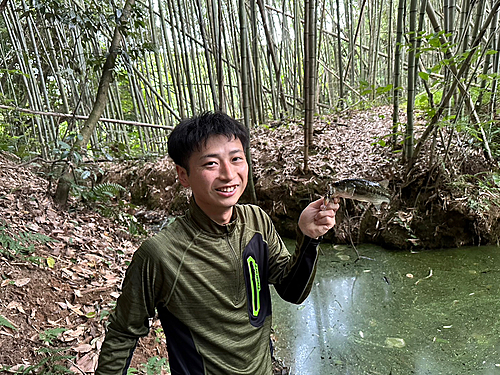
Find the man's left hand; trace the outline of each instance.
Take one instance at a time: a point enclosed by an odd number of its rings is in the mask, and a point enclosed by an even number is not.
[[[322,198],[309,204],[302,212],[299,218],[298,225],[303,234],[313,238],[317,238],[327,233],[336,223],[335,218],[336,212],[339,208],[339,198],[333,198],[325,207],[323,198]]]

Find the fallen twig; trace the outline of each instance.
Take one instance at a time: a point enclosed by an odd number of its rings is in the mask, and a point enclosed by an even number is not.
[[[427,279],[429,279],[431,276],[432,278],[433,272],[431,268],[429,274],[429,275],[423,278],[416,281],[415,284],[416,285],[421,281]]]

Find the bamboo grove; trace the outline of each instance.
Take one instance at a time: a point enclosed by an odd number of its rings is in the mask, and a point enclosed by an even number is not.
[[[500,0],[397,0],[306,0],[302,2],[290,0],[221,1],[209,0],[127,0],[123,5],[111,1],[81,0],[2,0],[0,7],[0,148],[11,150],[24,157],[36,155],[52,160],[64,157],[79,140],[92,156],[164,154],[167,133],[180,119],[205,110],[223,110],[253,126],[278,118],[305,118],[305,159],[308,145],[312,144],[313,115],[380,105],[394,106],[394,141],[403,142],[406,160],[414,160],[425,142],[442,126],[456,127],[463,124],[478,137],[489,157],[497,150],[491,145],[498,133],[498,84],[500,37],[498,11]],[[417,140],[413,135],[414,111],[418,108],[426,114],[429,125]],[[104,73],[109,74],[107,84],[103,86]],[[399,117],[406,108],[406,116]]]

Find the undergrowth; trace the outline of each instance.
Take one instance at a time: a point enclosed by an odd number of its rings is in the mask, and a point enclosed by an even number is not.
[[[24,367],[23,365],[14,373],[17,375],[22,375],[34,374],[55,375],[70,374],[74,373],[64,364],[68,361],[74,360],[75,356],[67,354],[68,348],[50,348],[45,347],[37,349],[37,353],[45,356],[39,362],[33,365]]]
[[[135,235],[143,234],[146,232],[141,225],[133,215],[127,213],[128,210],[135,207],[135,206],[119,198],[126,190],[124,187],[116,183],[103,183],[95,186],[90,189],[82,190],[81,193],[82,200],[88,205],[94,209],[101,215],[112,219],[119,223],[128,227],[130,234]]]
[[[153,357],[149,358],[147,363],[141,364],[139,369],[134,368],[132,367],[128,369],[127,374],[128,375],[136,374],[157,375],[162,373],[162,369],[169,372],[170,370],[167,358],[161,358],[157,356]]]
[[[15,233],[7,227],[5,223],[0,222],[0,253],[12,260],[29,261],[36,264],[41,264],[42,258],[34,255],[35,249],[35,245],[42,245],[49,242],[58,242],[46,235],[20,230],[16,233]]]

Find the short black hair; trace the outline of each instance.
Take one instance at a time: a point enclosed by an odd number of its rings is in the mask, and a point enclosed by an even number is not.
[[[186,169],[189,174],[188,162],[193,152],[201,150],[202,146],[205,146],[210,136],[219,135],[227,136],[228,140],[237,139],[241,140],[245,153],[249,146],[249,134],[248,129],[237,120],[222,112],[205,112],[200,115],[183,120],[177,125],[171,133],[168,139],[168,154],[176,164]]]

